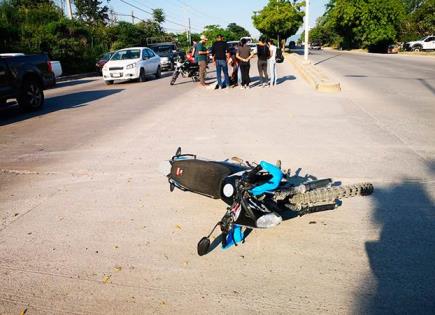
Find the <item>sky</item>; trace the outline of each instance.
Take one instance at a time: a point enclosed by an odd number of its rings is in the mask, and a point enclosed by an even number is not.
[[[168,31],[177,33],[185,31],[190,16],[192,32],[198,33],[202,31],[205,25],[215,24],[226,26],[230,23],[234,22],[244,27],[250,32],[253,37],[258,37],[259,33],[252,24],[251,17],[254,11],[259,11],[267,4],[268,0],[123,0],[141,9],[150,12],[154,8],[162,8],[166,14],[167,22],[163,25]],[[125,14],[130,14],[134,10],[134,15],[142,19],[148,19],[151,15],[118,0],[110,0],[109,5],[116,13]],[[330,0],[311,0],[310,4],[311,10],[310,26],[314,26],[317,18],[323,14],[326,4]],[[120,20],[132,18],[119,17]],[[297,32],[301,33],[302,29]]]

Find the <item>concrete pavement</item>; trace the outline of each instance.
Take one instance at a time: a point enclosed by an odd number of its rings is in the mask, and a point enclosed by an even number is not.
[[[280,84],[274,89],[261,88],[212,91],[195,87],[188,82],[169,88],[169,78],[106,87],[99,80],[58,88],[47,93],[47,108],[40,114],[22,115],[7,111],[0,127],[1,172],[0,177],[0,313],[14,314],[28,308],[28,314],[76,314],[176,313],[184,314],[233,313],[272,313],[276,314],[430,312],[434,309],[435,209],[433,127],[425,123],[434,113],[433,107],[411,110],[352,85],[352,94],[320,94],[311,90],[288,63],[279,66]],[[242,246],[223,252],[218,248],[204,258],[196,255],[196,243],[223,214],[225,208],[222,202],[183,192],[169,193],[168,184],[159,171],[160,162],[170,157],[180,145],[183,150],[214,159],[238,156],[248,160],[282,160],[283,166],[321,177],[332,177],[345,183],[372,181],[377,191],[372,197],[348,200],[336,211],[319,213],[286,221],[275,229],[254,231]]]

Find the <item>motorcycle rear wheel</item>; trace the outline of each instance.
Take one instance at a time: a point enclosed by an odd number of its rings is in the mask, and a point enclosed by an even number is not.
[[[323,203],[334,203],[338,199],[349,198],[357,196],[367,196],[373,193],[374,189],[373,185],[370,183],[362,183],[356,184],[343,186],[320,188],[305,192],[296,194],[289,199],[289,203],[297,208],[301,208],[316,204]]]

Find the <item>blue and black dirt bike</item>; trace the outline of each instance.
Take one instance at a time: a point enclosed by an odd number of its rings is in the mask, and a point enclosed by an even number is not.
[[[222,247],[227,248],[242,242],[247,229],[274,227],[282,222],[283,217],[293,217],[289,213],[300,216],[305,214],[322,211],[332,210],[342,204],[340,199],[358,196],[367,196],[374,192],[373,184],[365,183],[342,186],[338,183],[334,183],[331,179],[318,179],[309,175],[302,177],[297,172],[292,177],[290,170],[283,172],[279,160],[276,165],[263,161],[258,164],[246,162],[238,158],[222,161],[212,161],[198,158],[192,154],[182,154],[179,147],[177,152],[170,160],[170,170],[167,176],[172,191],[176,188],[224,201],[228,206],[226,213],[214,227],[208,236],[204,237],[199,241],[197,250],[200,256],[207,254],[210,248],[210,237],[219,225],[222,233]]]

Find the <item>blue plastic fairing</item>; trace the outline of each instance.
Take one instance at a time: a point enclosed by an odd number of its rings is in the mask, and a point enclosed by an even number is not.
[[[274,165],[264,161],[261,161],[260,164],[263,169],[264,170],[268,172],[272,177],[269,181],[250,190],[250,191],[254,196],[258,196],[263,194],[267,192],[271,192],[277,189],[278,188],[283,177],[283,173],[280,168],[279,168]]]

